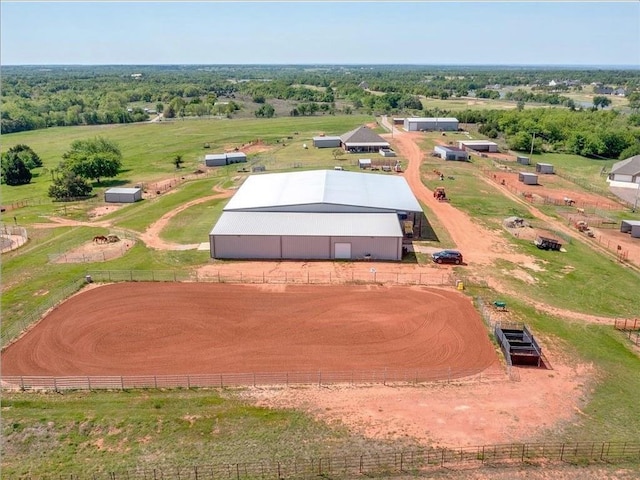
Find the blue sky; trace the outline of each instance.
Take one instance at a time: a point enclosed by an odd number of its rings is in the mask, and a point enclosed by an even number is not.
[[[624,2],[473,2],[469,1],[417,2],[267,2],[117,2],[113,1],[93,2],[33,2],[1,0],[0,61],[1,65],[102,64],[413,64],[482,65],[623,65],[640,66],[640,4],[639,0]]]

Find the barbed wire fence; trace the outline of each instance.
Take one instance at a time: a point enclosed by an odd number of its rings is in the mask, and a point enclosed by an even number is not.
[[[332,478],[336,479],[360,477],[381,478],[403,475],[418,477],[445,469],[451,470],[489,467],[494,468],[505,468],[523,465],[544,465],[547,469],[553,466],[596,464],[618,465],[625,464],[636,464],[640,459],[640,442],[605,442],[596,442],[516,443],[449,448],[430,447],[422,449],[356,453],[338,456],[318,456],[306,458],[293,457],[245,462],[233,462],[215,461],[209,464],[191,465],[149,465],[111,471],[99,471],[42,476],[38,475],[4,476],[24,480],[50,480],[62,478],[70,478],[76,480],[171,480],[176,479],[185,480],[223,479],[234,480],[264,479],[285,480],[305,480],[315,478]]]

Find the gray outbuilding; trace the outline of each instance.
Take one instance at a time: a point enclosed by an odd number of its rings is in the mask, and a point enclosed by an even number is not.
[[[228,152],[230,153],[213,154],[209,154],[205,155],[205,165],[209,167],[214,166],[223,166],[238,163],[242,163],[247,161],[247,155],[243,152]]]
[[[457,118],[449,117],[415,117],[413,118],[405,118],[403,127],[407,131],[458,131],[459,122]]]
[[[518,179],[521,182],[527,185],[537,185],[538,183],[538,175],[534,173],[524,172],[519,172]]]
[[[543,174],[553,174],[554,172],[554,167],[552,164],[546,163],[536,163],[536,172]]]
[[[205,155],[205,164],[207,167],[218,166],[222,166],[227,165],[227,158],[225,153],[220,154],[209,154]]]
[[[530,163],[530,158],[525,156],[517,156],[516,159],[517,163],[523,165],[529,165]]]
[[[485,140],[459,140],[458,143],[458,147],[466,150],[477,151],[498,152],[498,147],[497,143],[491,141]]]
[[[138,187],[131,188],[119,187],[114,187],[105,191],[104,197],[106,202],[111,203],[133,203],[137,201],[142,200],[142,189]]]
[[[438,154],[441,158],[445,160],[468,161],[469,157],[468,152],[458,147],[438,145],[439,146],[434,147],[434,153]]]
[[[337,148],[341,146],[341,138],[338,136],[317,136],[313,138],[313,146],[319,148]]]
[[[640,238],[640,221],[632,220],[621,220],[621,227],[620,231],[624,233],[630,233],[630,236],[634,238]]]
[[[407,221],[418,227],[423,218],[422,209],[403,177],[333,170],[313,171],[250,175],[225,207],[220,218],[209,234],[211,258],[262,259],[355,259],[402,260],[403,226]]]

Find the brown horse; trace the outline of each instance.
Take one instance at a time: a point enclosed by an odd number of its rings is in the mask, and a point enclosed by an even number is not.
[[[96,243],[108,243],[108,238],[105,236],[101,235],[93,237],[93,242]]]

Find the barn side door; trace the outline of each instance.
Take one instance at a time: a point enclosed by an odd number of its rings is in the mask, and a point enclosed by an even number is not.
[[[334,243],[334,259],[351,259],[351,243]]]

